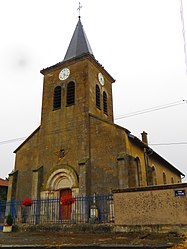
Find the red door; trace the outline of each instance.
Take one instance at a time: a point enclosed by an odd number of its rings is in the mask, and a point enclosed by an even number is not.
[[[71,218],[72,205],[67,203],[66,202],[66,198],[68,198],[72,197],[72,193],[71,189],[64,189],[60,191],[60,207],[59,212],[60,210],[59,216],[60,220],[70,220]]]

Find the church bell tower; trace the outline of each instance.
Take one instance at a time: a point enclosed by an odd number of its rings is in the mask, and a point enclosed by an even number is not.
[[[113,122],[112,86],[114,80],[110,75],[98,62],[95,58],[79,17],[79,19],[63,61],[45,69],[41,70],[41,72],[44,76],[43,99],[42,108],[41,127],[49,131],[61,129],[68,124],[92,114],[102,119]]]

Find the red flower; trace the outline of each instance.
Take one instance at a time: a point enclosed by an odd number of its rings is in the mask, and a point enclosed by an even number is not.
[[[64,196],[66,197],[63,197],[60,199],[60,203],[63,205],[71,205],[72,204],[77,200],[71,196]]]
[[[26,199],[22,201],[22,205],[25,206],[31,206],[33,202],[32,201],[30,198],[26,198]]]

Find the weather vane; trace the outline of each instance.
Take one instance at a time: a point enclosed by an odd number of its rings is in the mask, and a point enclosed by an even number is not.
[[[79,19],[80,17],[80,11],[82,7],[79,1],[79,7],[77,9],[79,12]]]

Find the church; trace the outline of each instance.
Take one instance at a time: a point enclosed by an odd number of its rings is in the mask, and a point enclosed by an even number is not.
[[[8,200],[22,200],[26,198],[36,199],[45,198],[58,198],[68,195],[76,196],[81,195],[89,195],[105,193],[110,193],[114,189],[121,189],[134,187],[181,183],[181,178],[185,175],[149,147],[148,142],[147,133],[143,131],[141,140],[132,134],[129,130],[114,123],[113,105],[112,98],[112,85],[115,81],[113,77],[106,70],[95,58],[79,17],[76,27],[63,61],[40,71],[44,78],[43,83],[43,94],[41,120],[40,126],[15,150],[16,157],[14,170],[9,174],[9,181]]]

